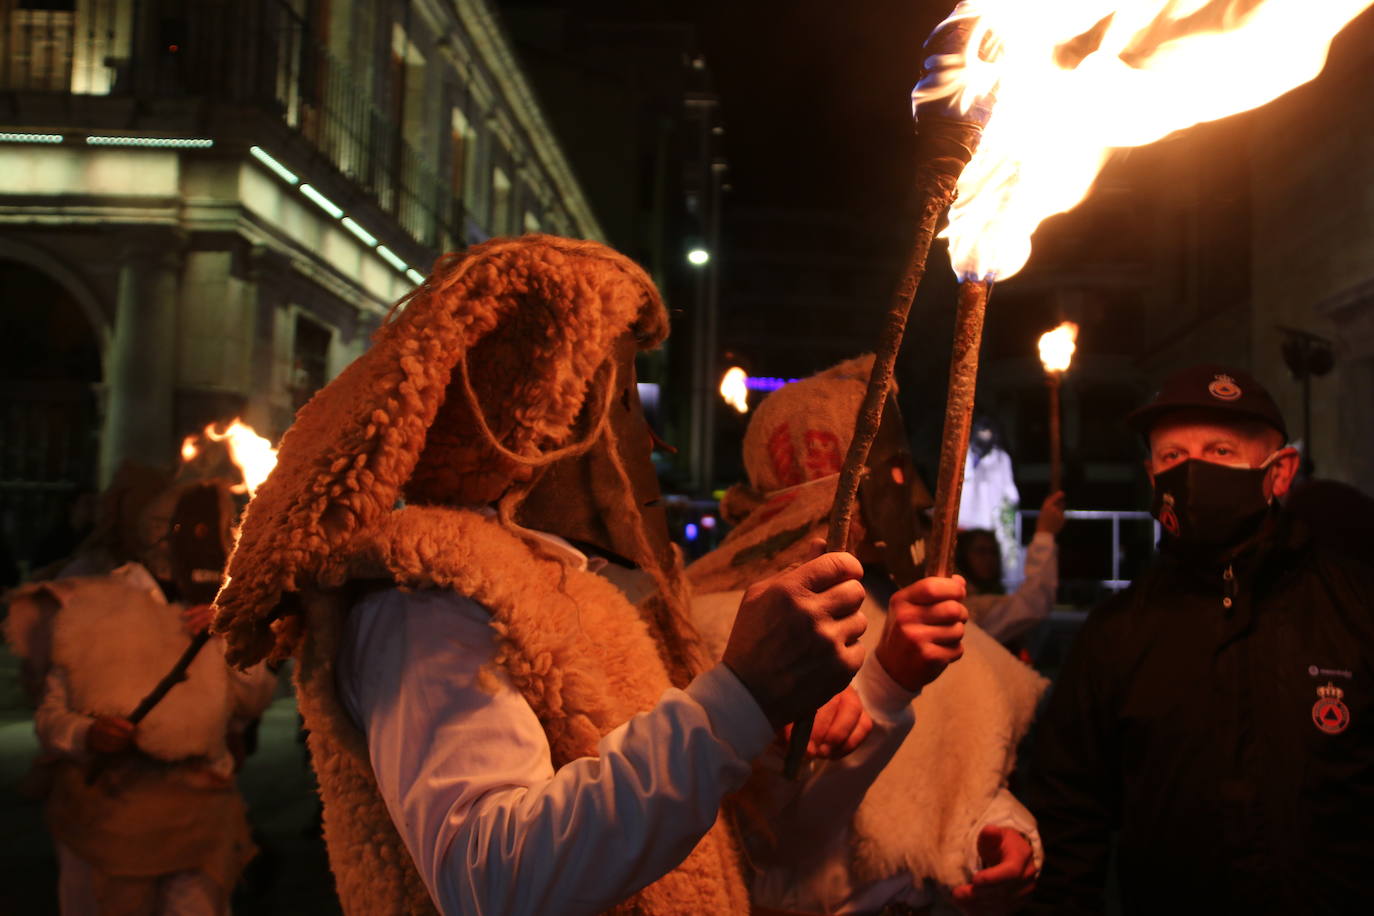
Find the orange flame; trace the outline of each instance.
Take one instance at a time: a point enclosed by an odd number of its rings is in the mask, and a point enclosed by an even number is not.
[[[1032,233],[1045,218],[1072,209],[1088,195],[1097,174],[1116,151],[1152,143],[1178,130],[1255,108],[1314,78],[1324,66],[1331,39],[1374,0],[1061,0],[1037,4],[1024,0],[962,0],[947,21],[975,19],[963,54],[941,59],[951,70],[936,86],[913,95],[913,103],[950,96],[965,112],[978,100],[995,96],[995,105],[976,154],[962,175],[946,231],[954,270],[961,277],[1004,279],[1019,271],[1030,256]]]
[[[196,441],[197,437],[193,435],[184,437],[180,450],[181,457],[183,462],[189,462],[195,459],[200,453],[200,449]]]
[[[1046,372],[1064,372],[1069,368],[1076,348],[1076,340],[1078,332],[1078,325],[1072,322],[1065,321],[1056,328],[1041,335],[1038,342],[1040,357]]]
[[[204,428],[204,435],[212,441],[226,443],[230,458],[243,475],[243,484],[230,488],[235,492],[247,492],[251,497],[276,465],[276,449],[271,446],[270,441],[256,434],[252,427],[235,418],[224,432],[218,432],[213,423]],[[183,443],[182,457],[186,457],[186,443]]]
[[[719,388],[719,392],[724,400],[742,414],[749,410],[748,401],[747,374],[741,367],[731,367],[724,373]]]

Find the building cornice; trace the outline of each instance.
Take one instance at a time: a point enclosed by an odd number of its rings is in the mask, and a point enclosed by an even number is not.
[[[486,0],[453,0],[459,18],[473,44],[475,52],[488,63],[491,75],[530,142],[531,147],[544,169],[560,187],[561,202],[585,237],[604,242],[605,234],[586,197],[578,180],[537,100],[503,28]]]

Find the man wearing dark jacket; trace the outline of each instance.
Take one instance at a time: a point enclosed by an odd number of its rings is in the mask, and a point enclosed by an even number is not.
[[[1150,444],[1146,467],[1154,487],[1153,512],[1164,531],[1157,563],[1134,587],[1092,612],[1073,648],[1041,722],[1028,801],[1040,824],[1047,859],[1032,910],[1048,914],[1102,912],[1113,836],[1124,913],[1345,913],[1374,899],[1374,568],[1345,553],[1316,544],[1301,522],[1276,508],[1298,469],[1282,417],[1267,392],[1245,372],[1203,365],[1170,376],[1153,400],[1129,418]]]

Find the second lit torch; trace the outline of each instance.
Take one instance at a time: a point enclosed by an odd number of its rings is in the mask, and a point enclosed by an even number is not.
[[[1054,329],[1041,335],[1038,344],[1040,358],[1045,370],[1049,392],[1050,483],[1048,491],[1052,494],[1062,490],[1061,384],[1063,375],[1069,367],[1075,351],[1078,327],[1075,323],[1065,321]]]

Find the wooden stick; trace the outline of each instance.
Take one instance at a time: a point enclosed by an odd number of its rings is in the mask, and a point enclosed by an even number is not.
[[[165,696],[174,686],[187,679],[186,670],[212,635],[208,627],[194,637],[176,663],[149,693],[140,702],[128,718],[131,723],[138,724]]]
[[[175,685],[187,679],[186,671],[212,635],[208,625],[205,630],[194,636],[175,664],[143,699],[138,704],[128,717],[128,721],[135,725],[141,722]],[[86,778],[87,784],[94,784],[112,761],[112,756],[106,755],[95,758],[88,769]]]
[[[924,273],[928,255],[939,220],[952,201],[959,176],[971,157],[982,130],[978,125],[936,117],[922,125],[917,188],[922,208],[900,282],[893,292],[853,436],[841,470],[827,532],[827,551],[846,550],[856,495],[867,458],[881,421],[884,403],[891,386],[896,358],[902,343],[908,315]],[[814,722],[814,712],[794,723],[784,763],[784,775],[794,779],[802,762]]]
[[[1049,394],[1050,442],[1050,494],[1058,492],[1062,489],[1062,447],[1061,424],[1061,372],[1049,372],[1048,377]]]
[[[966,280],[960,284],[951,361],[939,468],[932,512],[932,530],[927,544],[926,575],[944,577],[952,575],[955,540],[957,536],[960,499],[975,397],[979,354],[986,306],[991,287],[990,282]]]

